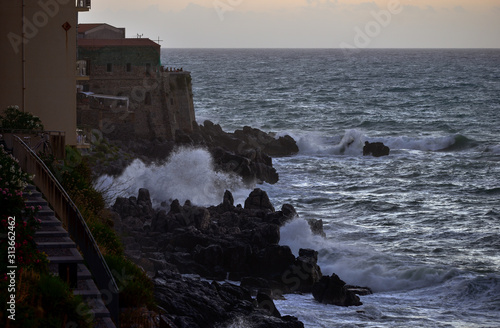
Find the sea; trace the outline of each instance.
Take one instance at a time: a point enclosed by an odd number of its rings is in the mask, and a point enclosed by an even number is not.
[[[311,294],[293,294],[275,302],[280,314],[296,316],[307,328],[328,327],[500,327],[500,49],[368,49],[349,51],[338,49],[162,49],[162,64],[191,72],[196,119],[200,124],[209,119],[229,132],[249,126],[273,133],[293,136],[299,147],[299,154],[272,159],[280,178],[278,183],[245,186],[235,177],[214,170],[209,153],[202,149],[179,149],[167,162],[152,167],[135,161],[120,178],[121,184],[129,183],[135,196],[139,187],[148,187],[157,205],[169,198],[190,199],[200,205],[220,204],[225,189],[232,190],[236,202],[242,203],[254,186],[265,190],[277,210],[285,203],[292,204],[300,216],[282,227],[280,244],[290,246],[296,256],[300,248],[312,248],[319,252],[318,262],[324,275],[335,273],[348,284],[371,287],[374,294],[360,297],[364,305],[357,307],[341,307],[317,303]],[[390,155],[381,157],[362,156],[364,142],[382,142],[390,148]],[[322,219],[326,237],[312,235],[306,219]],[[252,323],[239,321],[229,327],[252,327]]]

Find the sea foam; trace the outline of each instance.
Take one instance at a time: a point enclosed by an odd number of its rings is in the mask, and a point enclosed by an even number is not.
[[[218,204],[222,202],[224,191],[228,190],[232,191],[236,202],[249,193],[242,181],[237,175],[215,171],[212,156],[207,150],[200,148],[179,148],[171,154],[169,158],[163,164],[147,165],[139,159],[134,160],[119,177],[114,178],[107,175],[100,177],[96,183],[96,187],[106,195],[108,203],[112,204],[117,197],[125,197],[136,196],[140,188],[148,188],[154,206],[159,206],[160,203],[165,201],[170,202],[174,199],[178,199],[182,203],[189,199],[194,205],[206,206]]]
[[[291,136],[296,140],[301,155],[314,155],[321,156],[336,155],[361,156],[363,152],[363,148],[365,141],[372,142],[382,142],[392,150],[406,150],[429,151],[452,150],[456,147],[460,149],[466,147],[468,143],[468,139],[460,135],[432,136],[386,136],[370,137],[363,131],[356,129],[347,129],[343,134],[327,136],[312,132],[306,134],[296,133]]]
[[[451,270],[447,268],[437,268],[416,264],[403,258],[397,258],[357,244],[346,244],[322,237],[312,233],[306,220],[298,217],[281,228],[280,244],[289,246],[296,256],[300,248],[309,248],[317,250],[319,254],[318,263],[324,275],[336,274],[348,284],[366,286],[377,292],[406,290],[431,286],[447,280],[459,274],[458,270]]]

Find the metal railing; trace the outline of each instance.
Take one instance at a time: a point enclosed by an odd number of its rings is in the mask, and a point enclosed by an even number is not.
[[[78,209],[61,185],[44,163],[30,148],[21,138],[14,136],[13,155],[19,162],[22,169],[29,174],[35,174],[34,182],[65,226],[68,232],[81,251],[88,267],[92,274],[97,286],[100,290],[103,297],[103,301],[106,305],[116,326],[119,326],[119,290],[111,272],[100,251],[86,223]]]

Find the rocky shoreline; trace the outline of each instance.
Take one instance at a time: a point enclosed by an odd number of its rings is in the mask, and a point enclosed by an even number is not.
[[[148,189],[140,189],[137,197],[117,198],[111,209],[115,229],[122,238],[126,255],[146,272],[155,284],[155,297],[162,312],[161,319],[165,327],[180,328],[214,327],[219,328],[241,326],[243,322],[251,322],[252,327],[270,327],[297,328],[305,326],[296,317],[282,316],[274,303],[274,299],[282,299],[291,293],[311,293],[318,302],[343,306],[361,305],[359,295],[371,294],[370,288],[348,286],[336,274],[324,277],[317,263],[318,251],[311,249],[301,249],[296,257],[288,246],[280,244],[280,228],[299,216],[291,204],[283,204],[279,210],[275,209],[266,192],[257,188],[250,193],[243,205],[235,204],[231,192],[226,191],[220,205],[207,207],[196,206],[187,201],[183,204],[176,200],[154,209]],[[236,173],[249,185],[265,182],[273,184],[280,178],[272,164],[272,156],[291,156],[298,152],[297,144],[289,135],[276,138],[274,134],[247,127],[232,133],[224,132],[220,126],[206,120],[203,125],[195,125],[193,132],[188,134],[178,130],[173,141],[158,140],[152,141],[116,140],[110,141],[118,153],[97,161],[92,167],[96,175],[119,175],[136,157],[147,163],[160,163],[179,147],[202,147],[211,153],[216,171]],[[325,237],[322,220],[308,220],[311,232]]]
[[[273,184],[279,180],[279,176],[272,164],[272,156],[290,156],[298,153],[298,147],[294,139],[287,135],[276,138],[273,133],[267,133],[260,130],[246,126],[231,133],[223,131],[220,125],[207,120],[202,124],[193,123],[193,132],[187,133],[177,129],[175,140],[126,140],[95,138],[94,143],[98,145],[88,154],[92,157],[97,158],[96,162],[92,164],[94,173],[97,177],[105,174],[113,176],[119,176],[134,159],[139,159],[145,163],[160,163],[165,161],[173,151],[179,147],[200,147],[208,150],[213,158],[216,171],[235,173],[240,176],[248,184],[252,184],[265,182]],[[108,146],[104,147],[104,153],[96,156],[99,145],[109,142],[114,151],[110,151]]]
[[[290,293],[312,293],[318,301],[342,306],[361,305],[358,295],[372,293],[368,288],[348,286],[337,276],[323,276],[317,262],[318,251],[310,249],[301,249],[298,257],[294,256],[288,246],[279,244],[281,227],[298,216],[291,204],[284,204],[280,210],[275,210],[264,190],[256,189],[251,192],[244,205],[235,205],[231,193],[227,190],[220,205],[208,207],[193,206],[189,201],[182,205],[175,199],[167,210],[153,208],[148,190],[140,189],[137,197],[118,198],[112,208],[116,230],[122,235],[127,256],[146,271],[155,284],[155,296],[160,307],[165,313],[161,319],[171,327],[229,327],[231,320],[251,321],[254,327],[303,327],[302,323],[295,317],[281,315],[274,305],[273,299],[280,299]],[[310,225],[315,233],[322,234],[322,221],[312,220]]]

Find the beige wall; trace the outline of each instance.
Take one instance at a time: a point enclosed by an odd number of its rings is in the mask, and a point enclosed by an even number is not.
[[[0,112],[10,105],[17,105],[22,109],[24,101],[24,110],[40,117],[47,130],[66,131],[66,144],[76,145],[76,31],[78,14],[74,0],[24,0],[24,30],[25,34],[24,43],[24,56],[25,60],[24,77],[25,92],[23,102],[23,67],[22,63],[23,53],[23,44],[22,40],[23,22],[22,0],[3,1],[0,16],[1,57],[0,64]],[[71,27],[67,32],[62,26],[67,22]]]

